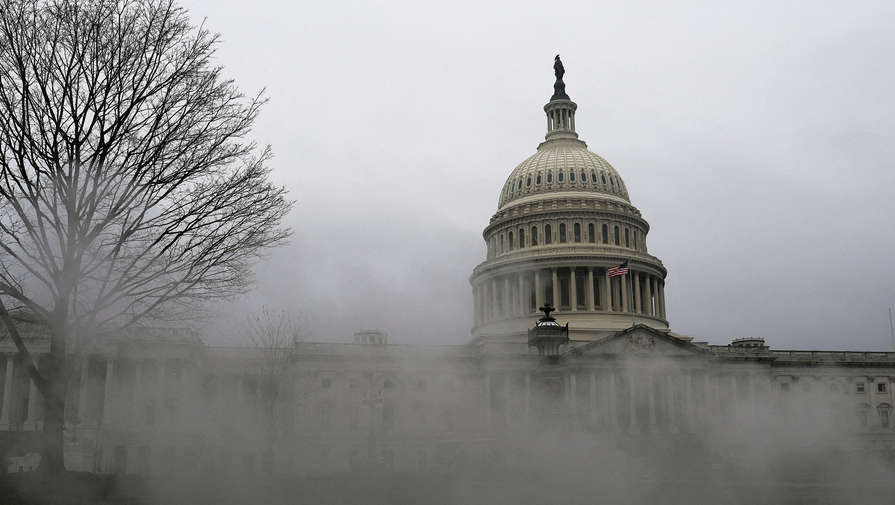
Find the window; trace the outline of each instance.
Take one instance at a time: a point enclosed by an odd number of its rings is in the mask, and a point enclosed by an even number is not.
[[[569,178],[570,178],[570,182],[575,182],[575,173],[572,171],[570,171]]]
[[[620,234],[619,227],[615,225],[614,230],[614,241],[615,245],[620,245]]]
[[[886,393],[887,391],[887,384],[885,383],[877,383],[877,392],[880,393]]]
[[[563,182],[564,180],[564,172],[560,171],[558,174],[558,182]]]
[[[520,249],[525,247],[525,242],[524,229],[520,228],[518,231],[518,237],[519,243],[518,241],[518,246]]]
[[[638,231],[634,229],[633,236],[634,249],[637,249],[638,247]]]
[[[513,232],[509,230],[508,235],[508,240],[509,250],[512,251],[514,247],[514,243]]]
[[[531,229],[531,244],[532,246],[536,246],[538,241],[537,227],[533,226]]]
[[[551,225],[546,223],[545,228],[545,232],[544,243],[547,244],[551,244],[552,242],[552,232]]]
[[[531,185],[531,176],[528,176],[526,182],[526,187],[530,187]]]
[[[581,242],[581,227],[580,223],[574,223],[573,228],[574,237],[574,241],[577,243]]]
[[[629,232],[629,228],[625,228],[624,233],[625,246],[626,248],[630,248]]]
[[[607,183],[605,174],[601,174],[602,185],[606,185]]]
[[[580,180],[582,183],[586,183],[587,180],[586,175],[586,174],[583,170],[580,175]]]
[[[603,244],[608,244],[608,228],[607,224],[603,223],[601,227],[602,241]]]
[[[552,173],[553,172],[548,172],[547,175],[547,183],[551,183],[553,178]]]
[[[595,183],[597,182],[597,178],[595,172],[592,171],[591,175],[591,179],[593,183]]]
[[[595,243],[595,227],[593,223],[589,223],[588,226],[588,241],[591,243]]]
[[[321,381],[321,387],[325,389],[329,389],[331,387],[332,383],[332,382],[331,378],[322,378]]]
[[[885,428],[890,428],[890,415],[889,417],[890,406],[887,404],[881,404],[877,407],[880,423],[880,427]]]
[[[499,253],[503,253],[504,249],[505,241],[504,235],[502,233],[500,237],[500,242]]]
[[[561,243],[565,243],[567,242],[566,235],[566,227],[565,223],[561,223],[559,226],[559,242]]]
[[[540,185],[542,181],[542,178],[540,174],[539,173],[536,177],[536,185]]]
[[[389,379],[385,379],[385,380],[383,383],[383,388],[386,389],[392,389],[394,386],[393,382]]]
[[[863,394],[865,391],[865,385],[863,382],[859,382],[857,383],[856,384],[856,393]]]
[[[790,383],[786,382],[787,383],[780,383],[780,388],[782,392],[788,392],[790,389]]]

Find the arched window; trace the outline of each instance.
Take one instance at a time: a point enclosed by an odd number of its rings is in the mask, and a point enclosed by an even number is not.
[[[552,183],[552,181],[553,177],[552,172],[548,172],[547,175],[547,183]]]
[[[559,228],[559,242],[561,243],[565,243],[567,242],[566,233],[566,227],[565,223],[560,223]]]
[[[605,173],[603,173],[601,174],[602,184],[605,185],[607,184]]]
[[[531,231],[531,245],[533,246],[537,246],[538,244],[538,236],[537,231],[538,231],[536,226],[532,226]]]
[[[552,242],[552,229],[550,224],[546,224],[545,227],[545,232],[544,243],[547,244],[551,244]]]
[[[504,247],[505,239],[503,234],[501,234],[500,237],[500,243],[499,252],[501,255],[504,251]]]
[[[581,242],[581,227],[580,223],[574,223],[573,227],[574,241],[577,243]]]
[[[639,233],[638,230],[635,229],[633,232],[633,241],[635,251],[637,248],[638,250],[638,237]]]
[[[626,227],[624,230],[624,234],[625,246],[626,248],[630,248],[629,229]]]
[[[618,226],[614,226],[614,244],[616,245],[620,245],[620,231]]]
[[[595,183],[597,182],[597,178],[595,173],[593,170],[591,174],[591,179],[593,183]]]
[[[540,172],[536,177],[536,185],[540,185],[542,181],[542,178]]]
[[[521,227],[518,231],[518,236],[519,244],[518,244],[520,249],[525,247],[525,238],[524,231],[526,231],[522,228]]]
[[[615,188],[615,180],[613,176],[610,176],[610,184],[613,189]]]
[[[526,187],[530,187],[531,185],[531,176],[528,176],[526,182]]]
[[[558,173],[558,182],[563,182],[564,180],[564,172],[560,171]]]
[[[508,235],[508,240],[509,250],[512,251],[514,247],[514,243],[513,232],[509,230]]]
[[[570,171],[569,178],[570,178],[570,182],[575,182],[575,175],[574,171]]]
[[[603,223],[601,227],[601,233],[602,243],[604,244],[608,244],[608,228],[607,224]]]
[[[580,175],[580,180],[582,183],[586,183],[587,180],[586,175],[586,174],[583,170]]]
[[[591,243],[595,243],[595,227],[593,223],[589,223],[588,226],[588,241]]]

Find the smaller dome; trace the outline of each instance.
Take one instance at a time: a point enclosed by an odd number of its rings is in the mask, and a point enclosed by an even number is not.
[[[591,192],[614,196],[631,203],[623,181],[615,169],[602,157],[588,150],[583,142],[573,139],[553,139],[541,144],[537,152],[519,164],[510,174],[502,190],[498,205],[498,209],[518,199],[532,195],[562,192]]]

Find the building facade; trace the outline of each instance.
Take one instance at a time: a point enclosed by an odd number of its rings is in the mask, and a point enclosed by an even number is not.
[[[604,159],[588,150],[576,133],[577,105],[566,95],[561,62],[557,58],[555,92],[545,107],[548,133],[536,152],[513,169],[500,191],[497,210],[483,231],[488,257],[471,272],[473,339],[461,346],[392,345],[383,332],[360,332],[352,343],[299,343],[287,349],[209,347],[191,330],[134,330],[114,339],[95,340],[76,357],[66,409],[66,466],[76,470],[149,474],[196,471],[316,475],[371,468],[457,472],[495,462],[518,465],[521,440],[561,432],[596,441],[639,439],[692,441],[713,430],[775,429],[768,419],[797,424],[810,411],[832,423],[826,428],[854,449],[889,455],[895,446],[892,416],[895,353],[772,350],[761,338],[740,338],[726,345],[711,345],[671,331],[665,303],[666,266],[647,249],[648,222],[634,205],[618,172]],[[0,341],[0,433],[25,435],[42,430],[41,397],[28,379],[9,339]],[[545,304],[557,307],[556,319],[568,326],[568,342],[546,356],[529,345],[529,333]],[[25,336],[33,354],[40,356],[49,345],[38,328],[26,328]],[[6,450],[11,472],[30,466],[22,448]],[[610,276],[610,268],[626,264],[626,275]]]

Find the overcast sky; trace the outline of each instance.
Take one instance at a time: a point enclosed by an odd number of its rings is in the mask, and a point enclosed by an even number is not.
[[[357,328],[383,328],[399,343],[463,343],[469,339],[472,307],[468,275],[485,254],[481,232],[496,208],[498,193],[511,169],[533,152],[546,133],[542,107],[552,92],[552,59],[560,52],[566,68],[567,91],[579,107],[576,119],[579,136],[620,171],[634,203],[651,225],[648,247],[667,266],[667,311],[673,330],[715,343],[727,343],[731,337],[759,335],[776,348],[891,350],[887,308],[895,303],[895,151],[894,2],[709,2],[695,3],[464,1],[437,2],[188,0],[184,4],[195,18],[223,36],[218,60],[247,93],[266,87],[270,100],[254,132],[258,141],[274,147],[273,174],[298,203],[291,216],[295,238],[257,266],[257,289],[225,311],[234,315],[263,305],[304,314],[309,335],[316,340],[347,340]],[[209,343],[236,341],[230,321],[209,330]]]

